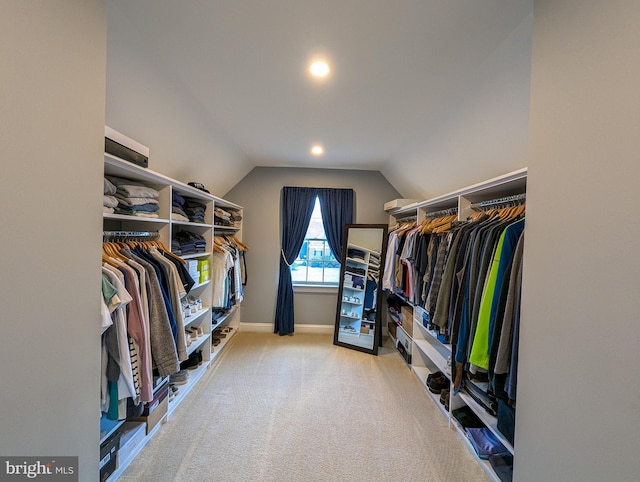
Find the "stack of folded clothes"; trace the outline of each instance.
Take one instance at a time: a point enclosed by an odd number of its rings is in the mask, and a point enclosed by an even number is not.
[[[103,213],[114,214],[115,208],[118,204],[118,199],[114,196],[117,190],[116,186],[112,183],[106,178],[104,178],[103,203]]]
[[[179,221],[188,222],[189,218],[184,210],[185,199],[177,193],[173,191],[172,196],[172,213],[171,218],[175,221]]]
[[[238,211],[230,211],[230,220],[233,226],[238,228],[241,227],[241,223],[242,217]]]
[[[350,258],[364,262],[365,256],[365,255],[364,251],[354,248],[348,248],[347,256]]]
[[[175,238],[172,238],[170,245],[171,245],[171,252],[176,255],[180,256],[183,254],[180,245],[179,241]]]
[[[465,428],[466,435],[479,457],[486,460],[492,455],[509,455],[509,451],[500,441],[497,436],[486,427],[480,428]]]
[[[158,200],[159,196],[158,191],[139,182],[112,176],[106,178],[117,187],[115,196],[119,202],[115,209],[115,213],[134,216],[158,218],[159,204]]]
[[[206,205],[198,201],[189,198],[185,198],[184,210],[190,222],[203,223],[205,222],[205,217]]]
[[[214,224],[218,226],[227,226],[232,227],[231,217],[231,213],[228,212],[218,207],[216,207],[214,211]]]
[[[206,240],[202,235],[189,231],[184,230],[176,232],[172,240],[172,251],[177,254],[176,251],[180,251],[180,255],[184,256],[192,254],[202,253],[206,251]],[[176,244],[178,245],[178,250],[173,250]]]

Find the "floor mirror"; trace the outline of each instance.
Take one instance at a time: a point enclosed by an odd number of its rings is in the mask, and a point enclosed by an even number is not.
[[[340,281],[336,313],[334,336],[334,344],[341,346],[376,355],[381,338],[381,293],[384,262],[386,252],[387,224],[350,224],[345,226],[341,263]]]

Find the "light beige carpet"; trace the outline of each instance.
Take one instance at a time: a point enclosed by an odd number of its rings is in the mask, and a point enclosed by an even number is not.
[[[241,333],[236,335],[216,362],[122,476],[121,481],[441,481],[451,482],[486,481],[487,477],[398,354],[386,347],[378,357],[334,346],[330,335],[299,334],[283,337],[273,334]]]

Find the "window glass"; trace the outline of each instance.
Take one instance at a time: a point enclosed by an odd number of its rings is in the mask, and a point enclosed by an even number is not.
[[[293,284],[337,285],[339,280],[340,270],[340,265],[331,251],[327,241],[323,225],[319,199],[316,198],[314,208],[304,242],[297,258],[291,266],[291,271]]]

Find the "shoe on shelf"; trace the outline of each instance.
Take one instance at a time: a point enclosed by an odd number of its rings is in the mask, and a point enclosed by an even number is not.
[[[203,360],[201,351],[196,351],[190,355],[188,359],[182,362],[180,366],[181,370],[193,370],[197,368],[202,364]]]
[[[444,375],[441,371],[437,371],[433,373],[430,373],[427,377],[426,382],[428,383],[431,379],[435,378],[439,378],[443,376]]]
[[[445,377],[442,373],[440,377],[434,377],[427,382],[427,386],[430,391],[435,394],[441,394],[443,389],[448,389],[450,385],[449,379]]]
[[[170,375],[170,383],[173,384],[182,385],[188,383],[189,375],[187,371],[185,370],[180,370],[180,371],[172,375]]]
[[[448,412],[449,408],[450,390],[451,389],[443,389],[440,396],[440,402],[445,408]]]

